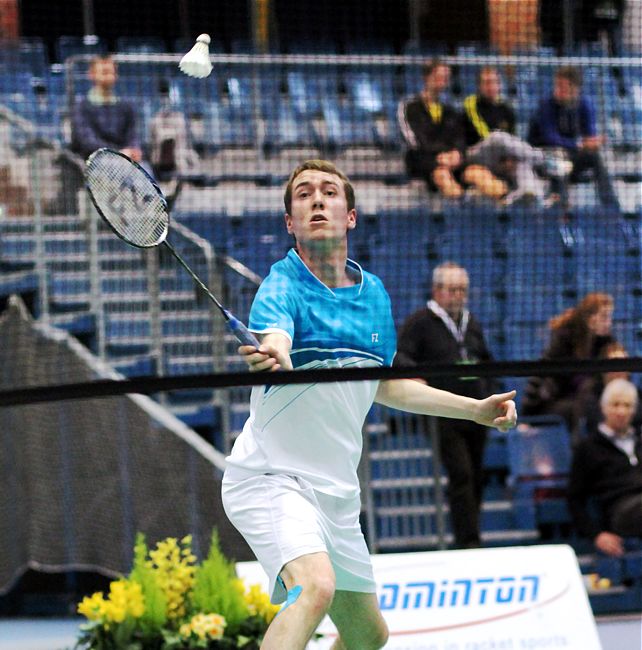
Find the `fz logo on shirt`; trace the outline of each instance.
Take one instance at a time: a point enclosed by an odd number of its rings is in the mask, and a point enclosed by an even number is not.
[[[379,341],[379,334],[378,332],[374,332],[371,336],[371,342],[374,343],[378,343]]]

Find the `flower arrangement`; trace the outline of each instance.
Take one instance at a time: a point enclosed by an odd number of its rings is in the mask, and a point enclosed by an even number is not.
[[[76,648],[84,650],[185,650],[190,649],[231,650],[236,649],[257,650],[269,624],[279,610],[279,606],[272,605],[267,594],[257,585],[246,586],[237,576],[233,565],[221,552],[215,532],[208,555],[200,565],[192,552],[190,535],[182,539],[168,538],[160,542],[150,551],[142,534],[137,535],[132,570],[129,576],[111,582],[107,596],[100,591],[84,598],[78,606],[78,612],[87,618],[88,622],[82,625]]]

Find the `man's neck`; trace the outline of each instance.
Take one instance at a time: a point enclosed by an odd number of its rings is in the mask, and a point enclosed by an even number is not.
[[[439,97],[440,93],[429,89],[424,89],[422,92],[422,96],[425,102],[430,103],[439,103]]]
[[[347,244],[330,250],[319,248],[314,248],[298,245],[297,252],[310,271],[324,284],[330,288],[340,288],[354,285],[356,282],[356,278],[349,273],[346,265],[347,261]]]

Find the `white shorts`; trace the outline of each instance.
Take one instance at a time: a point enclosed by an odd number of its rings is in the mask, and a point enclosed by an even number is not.
[[[225,511],[230,520],[243,536],[269,577],[269,591],[273,603],[283,602],[288,594],[277,577],[286,563],[304,555],[317,552],[328,552],[335,574],[337,590],[374,593],[376,589],[369,552],[359,523],[360,498],[343,499],[315,491],[307,481],[293,476],[273,474],[260,474],[238,480],[225,476],[222,487],[222,498]]]

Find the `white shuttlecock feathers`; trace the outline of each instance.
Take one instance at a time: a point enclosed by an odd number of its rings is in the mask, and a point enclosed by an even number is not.
[[[179,69],[184,73],[189,76],[197,78],[205,78],[212,72],[212,65],[209,59],[209,45],[211,41],[209,34],[201,34],[198,37],[194,46],[188,53],[184,55],[179,64]]]

